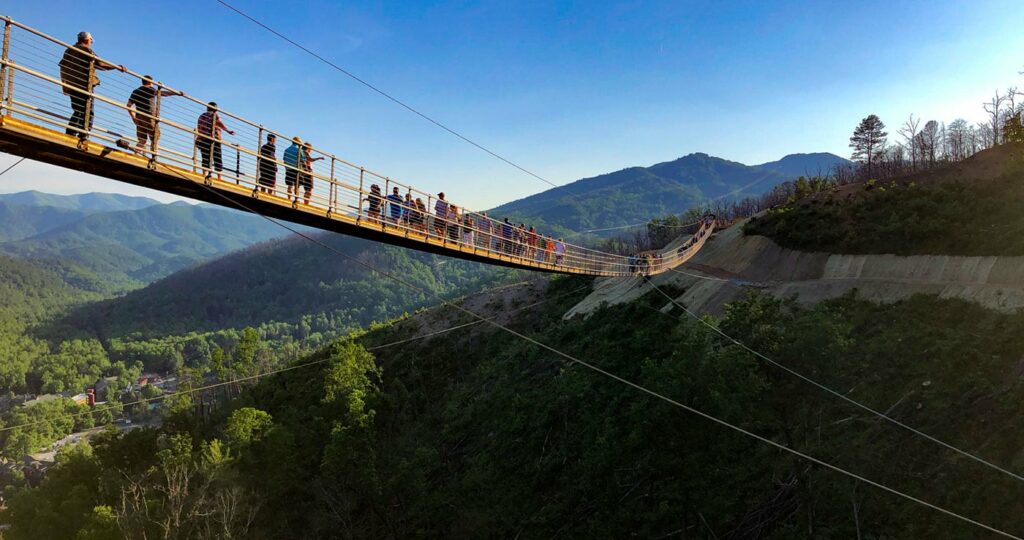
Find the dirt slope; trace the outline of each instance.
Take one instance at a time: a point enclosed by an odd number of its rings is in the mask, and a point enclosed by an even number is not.
[[[657,286],[668,285],[685,289],[679,300],[692,309],[704,313],[720,314],[722,308],[749,288],[759,288],[779,297],[797,296],[799,302],[810,304],[843,295],[855,288],[863,298],[883,303],[892,302],[920,293],[967,300],[1001,311],[1012,311],[1024,307],[1024,257],[966,257],[944,256],[848,255],[798,251],[782,248],[766,237],[743,235],[741,222],[712,236],[700,252],[677,272],[668,272],[651,278]],[[566,313],[565,318],[590,313],[604,302],[611,304],[631,301],[651,290],[650,285],[635,278],[611,278],[598,281],[596,291]]]

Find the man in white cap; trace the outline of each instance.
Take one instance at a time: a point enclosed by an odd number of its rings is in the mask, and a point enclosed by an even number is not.
[[[92,96],[87,93],[101,83],[95,72],[117,69],[124,72],[126,68],[122,65],[114,65],[98,59],[92,49],[93,39],[90,32],[78,32],[76,44],[66,50],[59,64],[61,80],[64,84],[63,93],[69,96],[73,113],[66,134],[75,135],[84,140],[87,136],[86,131],[91,130],[93,118],[96,114],[92,109]],[[91,111],[88,120],[88,127],[86,122],[87,111]]]

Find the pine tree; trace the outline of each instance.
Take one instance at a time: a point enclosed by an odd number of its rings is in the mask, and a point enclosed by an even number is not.
[[[880,157],[885,147],[887,134],[884,124],[877,115],[872,114],[862,120],[853,133],[850,139],[850,147],[853,148],[852,159],[865,165],[867,176],[871,175],[873,165]]]

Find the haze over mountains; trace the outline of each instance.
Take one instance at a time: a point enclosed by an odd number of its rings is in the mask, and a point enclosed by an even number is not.
[[[283,235],[281,229],[257,217],[211,206],[182,203],[162,204],[146,198],[97,193],[67,196],[27,192],[0,196],[0,253],[34,261],[59,273],[67,280],[86,290],[109,293],[138,288],[180,270],[260,242]]]
[[[763,193],[775,185],[798,177],[826,173],[835,167],[849,165],[850,161],[830,153],[790,154],[777,161],[751,166],[701,153],[693,153],[675,160],[644,167],[636,166],[578,181],[499,206],[489,212],[500,219],[506,215],[554,229],[562,233],[617,226],[641,222],[655,217],[682,213],[704,200],[727,196],[739,198]]]
[[[0,202],[4,202],[28,206],[38,206],[53,207],[90,212],[98,212],[124,210],[137,210],[162,203],[146,197],[129,196],[112,193],[90,193],[74,195],[56,195],[33,190],[15,193],[0,194]]]

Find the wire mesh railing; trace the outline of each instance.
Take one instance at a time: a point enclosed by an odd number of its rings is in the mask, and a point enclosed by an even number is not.
[[[297,137],[284,135],[142,74],[95,55],[87,42],[67,43],[5,17],[0,75],[0,107],[3,118],[13,118],[53,131],[64,131],[69,143],[86,150],[90,141],[139,158],[139,165],[153,169],[161,166],[179,173],[185,181],[202,181],[214,189],[245,188],[255,197],[303,211],[315,211],[327,218],[440,247],[453,254],[464,253],[540,270],[608,276],[661,273],[693,256],[714,227],[714,220],[705,220],[691,240],[677,249],[642,257],[627,257],[572,244],[548,234],[464,208],[440,194],[431,194],[344,160]]]

